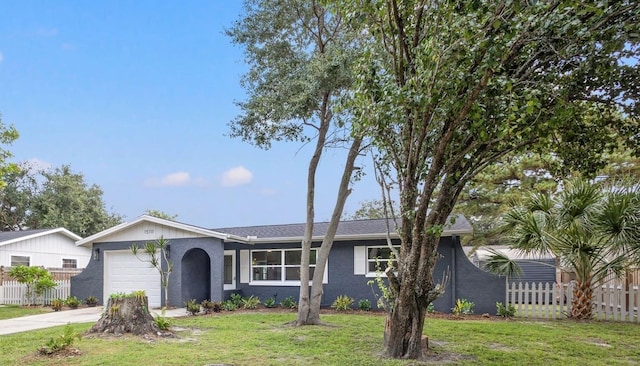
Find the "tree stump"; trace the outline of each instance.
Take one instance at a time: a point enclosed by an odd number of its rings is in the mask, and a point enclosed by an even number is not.
[[[127,333],[137,335],[164,335],[163,331],[157,326],[152,315],[150,314],[148,306],[148,298],[145,296],[132,297],[111,298],[109,299],[102,315],[98,322],[87,331],[87,333],[97,333],[121,335]]]

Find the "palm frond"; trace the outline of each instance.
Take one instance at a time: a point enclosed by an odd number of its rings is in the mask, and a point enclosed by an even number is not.
[[[499,275],[505,275],[510,277],[519,276],[523,273],[521,269],[516,262],[507,257],[506,255],[492,248],[486,248],[491,254],[485,263],[484,266],[485,269],[490,272]]]

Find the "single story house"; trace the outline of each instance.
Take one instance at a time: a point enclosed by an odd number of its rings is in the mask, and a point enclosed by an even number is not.
[[[132,221],[121,224],[76,242],[78,246],[92,249],[93,255],[86,269],[71,280],[71,294],[80,298],[95,296],[102,300],[114,293],[145,290],[152,308],[163,306],[164,297],[158,271],[132,254],[130,247],[163,237],[169,241],[169,256],[174,267],[169,279],[168,300],[170,305],[181,306],[190,299],[220,301],[227,299],[233,293],[240,293],[244,296],[256,295],[262,300],[273,296],[278,302],[291,295],[297,300],[299,293],[300,245],[304,231],[304,224],[292,224],[208,229],[144,215]],[[386,243],[386,225],[384,220],[355,220],[341,222],[328,261],[324,280],[322,306],[330,306],[338,295],[347,295],[358,301],[365,298],[376,304],[373,288],[367,282],[376,276],[376,260],[385,264],[391,253]],[[460,242],[460,236],[471,232],[472,228],[464,217],[460,216],[443,233],[438,250],[441,258],[433,272],[437,279],[448,272],[450,278],[443,296],[434,303],[436,310],[449,312],[459,297],[476,303],[476,313],[495,312],[495,301],[505,301],[505,280],[480,269],[471,263],[463,251]],[[320,245],[329,223],[321,222],[314,225],[312,252],[312,271],[316,250]],[[399,244],[398,236],[394,232],[391,237],[394,244]]]
[[[91,255],[91,248],[76,245],[76,242],[82,238],[66,229],[62,228],[54,229],[38,229],[19,231],[12,231],[0,232],[0,266],[7,267],[14,267],[19,265],[32,266],[41,266],[45,268],[84,268],[89,262]]]

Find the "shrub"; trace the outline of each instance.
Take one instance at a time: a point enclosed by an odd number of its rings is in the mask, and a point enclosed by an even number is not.
[[[435,312],[435,307],[433,303],[429,303],[428,307],[427,308],[427,313],[432,314],[436,313]]]
[[[164,316],[165,314],[166,308],[163,308],[161,314],[162,315],[157,315],[154,317],[154,321],[160,330],[164,330],[165,331],[170,329],[171,323],[170,319]]]
[[[222,303],[222,309],[226,311],[234,311],[238,308],[236,304],[231,300],[227,300]]]
[[[497,311],[497,315],[502,317],[509,318],[514,317],[516,313],[516,309],[514,305],[510,304],[509,305],[505,307],[501,302],[497,302],[496,305]]]
[[[187,302],[185,302],[185,304],[187,312],[194,316],[198,314],[200,311],[201,310],[199,302],[198,304],[195,299],[192,299]]]
[[[276,301],[274,297],[268,297],[264,302],[264,306],[267,308],[273,308],[277,306]]]
[[[237,308],[238,308],[242,307],[243,303],[243,298],[241,294],[237,293],[233,293],[230,296],[230,298],[231,299],[227,300],[233,302],[236,307]]]
[[[85,304],[88,306],[93,307],[97,305],[98,303],[98,299],[94,296],[87,296],[89,297],[85,298]]]
[[[456,304],[454,308],[452,308],[452,311],[454,315],[470,315],[474,313],[474,308],[475,304],[465,299],[457,299]]]
[[[64,329],[63,333],[57,337],[51,339],[47,342],[45,346],[41,347],[39,353],[49,355],[58,352],[71,346],[76,338],[79,339],[81,338],[80,334],[74,332],[70,324],[67,324]]]
[[[57,286],[50,272],[43,268],[39,267],[29,267],[20,265],[11,269],[10,273],[8,274],[18,282],[26,285],[25,298],[27,301],[28,305],[35,305],[37,297],[42,295],[46,290],[54,288]]]
[[[60,311],[62,308],[64,304],[64,300],[60,299],[61,298],[51,299],[51,306],[54,311]]]
[[[370,311],[371,309],[371,303],[369,299],[360,299],[358,303],[358,309],[362,310],[363,311]]]
[[[222,303],[220,302],[213,302],[208,300],[204,300],[201,302],[201,306],[205,314],[210,314],[213,312],[220,312],[222,309]]]
[[[259,297],[255,296],[251,296],[243,299],[242,302],[242,307],[245,309],[256,309],[261,303]]]
[[[338,311],[345,311],[350,310],[353,303],[354,303],[354,299],[346,295],[341,295],[336,298],[331,307],[337,310]]]
[[[293,297],[294,296],[288,296],[280,302],[281,307],[289,309],[296,309],[297,307],[297,303]]]
[[[69,307],[73,309],[77,309],[81,302],[80,301],[77,297],[73,296],[68,296],[66,300],[65,299],[65,304]]]

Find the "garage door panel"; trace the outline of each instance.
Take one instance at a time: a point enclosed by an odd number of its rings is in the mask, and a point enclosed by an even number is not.
[[[105,280],[104,295],[106,300],[111,294],[118,293],[129,293],[139,290],[145,290],[147,296],[149,300],[149,307],[161,307],[161,291],[160,276],[156,268],[151,267],[148,261],[142,261],[135,256],[129,251],[105,251]],[[138,253],[138,256],[143,259],[148,259],[145,253]]]

